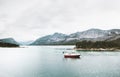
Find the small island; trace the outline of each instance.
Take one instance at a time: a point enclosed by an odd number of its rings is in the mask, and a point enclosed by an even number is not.
[[[95,42],[91,41],[81,41],[76,43],[76,47],[74,48],[75,50],[88,51],[111,51],[120,50],[120,38],[115,40],[109,41],[93,41]]]

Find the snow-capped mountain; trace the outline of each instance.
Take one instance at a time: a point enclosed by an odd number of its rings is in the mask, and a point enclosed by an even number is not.
[[[65,40],[67,36],[67,35],[60,33],[55,33],[52,35],[48,35],[38,39],[34,42],[31,44],[33,45],[46,44],[55,43],[56,42],[60,42],[61,40],[61,42]]]
[[[69,38],[67,40],[69,41],[70,39],[74,40],[72,39],[81,40],[85,39],[88,40],[86,39],[96,38],[103,37],[108,35],[107,31],[98,29],[91,29],[81,32],[77,32],[69,35]]]
[[[95,38],[102,37],[106,35],[107,35],[107,31],[102,30],[98,29],[89,29],[89,30],[81,32],[74,33],[69,36],[71,37],[84,38]]]
[[[54,44],[74,44],[76,42],[85,40],[92,41],[103,41],[110,40],[114,40],[118,38],[120,38],[120,29],[115,29],[107,30],[93,29],[88,29],[90,30],[85,30],[87,31],[73,33],[69,35],[64,34],[60,33],[54,33],[53,35],[49,35],[42,37],[38,39],[34,42],[33,41],[32,45],[39,45]]]

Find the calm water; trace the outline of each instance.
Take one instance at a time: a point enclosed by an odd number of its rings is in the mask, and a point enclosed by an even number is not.
[[[64,58],[64,57],[62,53],[64,51],[71,52],[70,48],[73,48],[73,46],[29,46],[31,47],[19,48],[0,48],[0,77],[120,77],[120,52],[82,52],[77,52],[81,54],[81,55],[80,59],[74,59]]]

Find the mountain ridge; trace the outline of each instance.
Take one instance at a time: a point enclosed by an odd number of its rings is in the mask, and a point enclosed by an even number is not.
[[[94,29],[89,29],[85,31],[77,32],[67,35],[68,34],[59,33],[55,33],[51,35],[49,35],[42,37],[38,38],[36,41],[31,44],[32,45],[53,45],[51,44],[55,45],[59,44],[57,45],[61,44],[59,45],[66,44],[75,44],[76,42],[85,40],[90,41],[101,41],[114,40],[118,38],[120,38],[120,29],[116,29],[104,30],[98,29],[92,28]],[[115,37],[117,38],[114,38]]]

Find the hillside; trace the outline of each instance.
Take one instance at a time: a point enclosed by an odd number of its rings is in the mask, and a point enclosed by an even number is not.
[[[20,45],[12,38],[3,38],[5,39],[0,39],[0,47],[18,47]]]
[[[0,47],[19,47],[19,45],[15,44],[8,43],[0,42]]]
[[[89,41],[85,41],[77,42],[76,45],[75,49],[78,50],[113,50],[120,49],[120,38],[118,38],[118,39],[110,41],[94,41],[96,42]]]
[[[12,38],[2,38],[4,39],[0,39],[0,42],[8,43],[15,44],[19,44]]]

